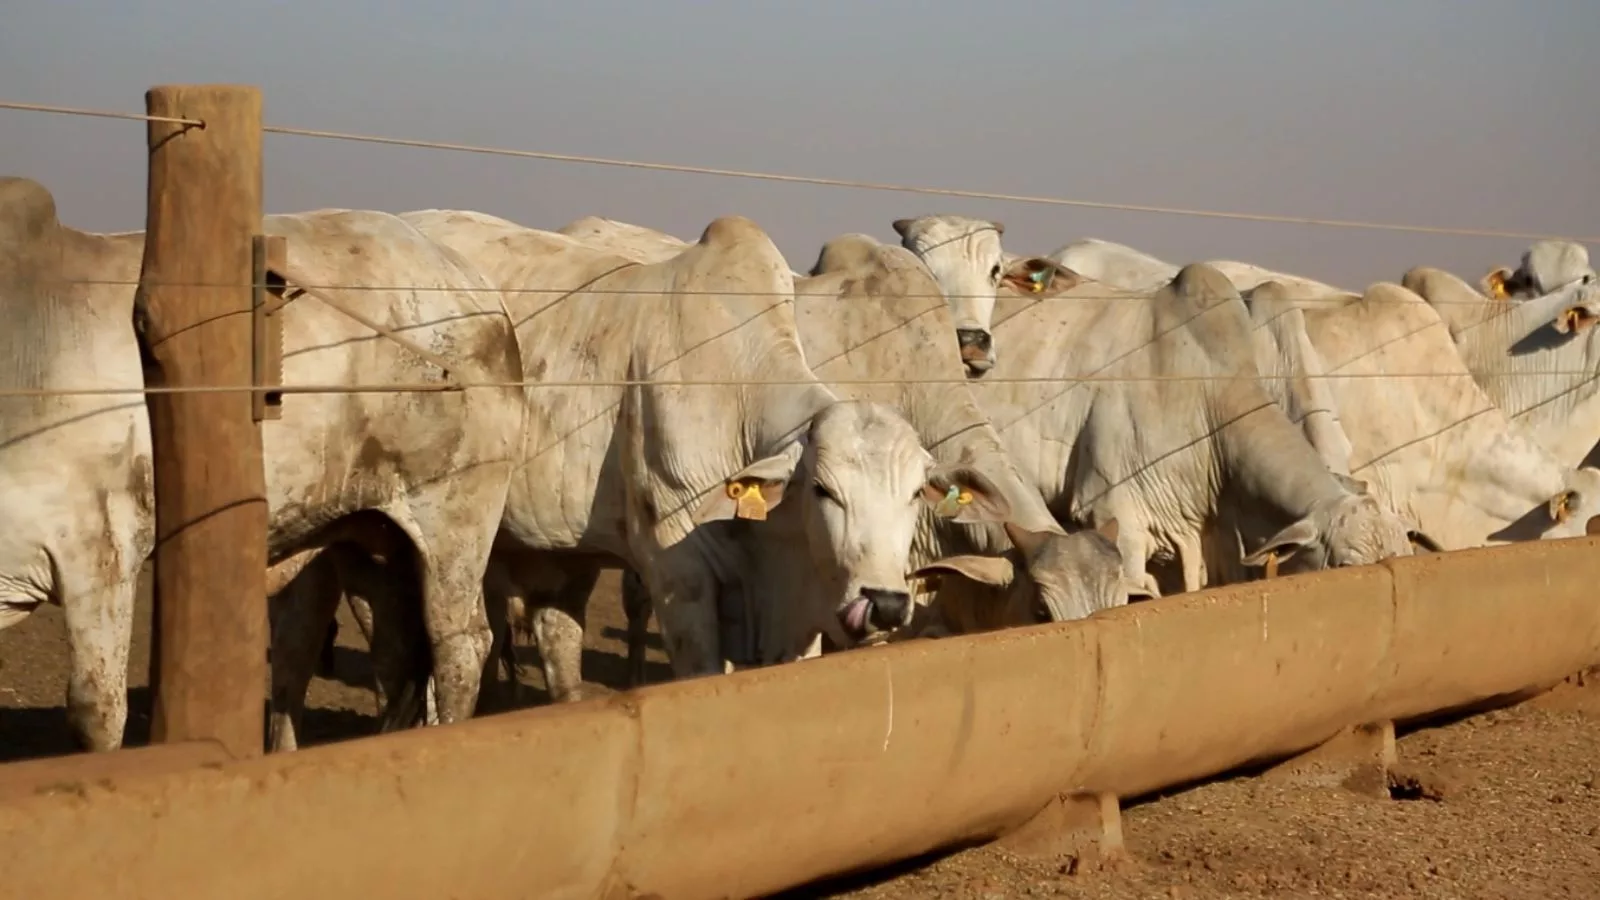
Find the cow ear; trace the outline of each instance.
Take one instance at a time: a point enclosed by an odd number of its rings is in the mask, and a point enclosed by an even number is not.
[[[1002,282],[1020,293],[1047,297],[1057,295],[1073,288],[1084,280],[1081,275],[1051,260],[1040,257],[1026,257],[1014,261],[1006,267],[1001,277]]]
[[[1508,268],[1502,266],[1492,270],[1483,278],[1482,285],[1485,293],[1490,299],[1503,300],[1509,299],[1509,293],[1507,282],[1512,273]]]
[[[912,573],[912,578],[930,578],[936,576],[956,575],[988,587],[1005,588],[1011,584],[1015,576],[1014,565],[1003,556],[990,556],[968,554],[947,557],[920,567]]]
[[[1565,523],[1571,516],[1579,504],[1579,496],[1575,490],[1565,490],[1550,498],[1547,505],[1548,514],[1552,521],[1558,524]]]
[[[1115,543],[1119,534],[1119,521],[1114,517],[1099,526],[1097,526],[1095,530],[1107,539]]]
[[[1002,526],[1012,545],[1023,554],[1024,559],[1032,560],[1048,543],[1051,537],[1048,533],[1032,531],[1012,522],[1008,521]]]
[[[786,488],[797,467],[800,453],[800,443],[796,442],[781,452],[756,461],[730,476],[704,500],[692,517],[696,525],[735,518],[759,521],[766,519],[769,511],[781,503],[786,493]]]
[[[935,466],[930,472],[921,492],[924,501],[933,507],[937,515],[961,524],[1002,523],[1012,514],[1010,504],[992,481],[975,467],[960,463]]]
[[[1361,495],[1369,494],[1369,484],[1365,481],[1350,476],[1335,472],[1334,477],[1345,489],[1354,494]]]
[[[1556,331],[1563,334],[1574,334],[1581,333],[1592,327],[1600,316],[1591,303],[1579,303],[1568,307],[1561,312],[1552,324]]]
[[[1316,526],[1308,520],[1303,519],[1289,525],[1264,543],[1258,550],[1242,558],[1241,562],[1247,566],[1254,567],[1266,565],[1270,556],[1276,556],[1280,559],[1290,557],[1316,540],[1318,533]]]

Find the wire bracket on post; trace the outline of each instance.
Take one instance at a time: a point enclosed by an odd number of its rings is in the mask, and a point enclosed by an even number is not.
[[[261,388],[282,388],[283,330],[284,282],[279,274],[285,269],[287,258],[286,238],[280,236],[255,235],[252,241],[252,316],[253,330],[252,353],[252,390],[251,395],[252,417],[255,422],[281,419],[282,392]]]

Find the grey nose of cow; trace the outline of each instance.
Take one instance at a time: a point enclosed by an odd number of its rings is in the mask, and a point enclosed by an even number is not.
[[[987,353],[992,347],[992,336],[987,330],[958,328],[957,333],[959,346],[963,348],[971,346],[978,350]]]
[[[868,601],[870,621],[873,627],[881,631],[888,631],[907,624],[912,601],[908,592],[873,588],[862,588],[861,596]]]

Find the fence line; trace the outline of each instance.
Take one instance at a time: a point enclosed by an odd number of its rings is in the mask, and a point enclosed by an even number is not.
[[[755,298],[826,298],[839,296],[838,291],[772,291],[673,289],[669,292],[656,289],[616,289],[583,285],[576,287],[499,287],[338,284],[314,284],[290,281],[288,288],[307,291],[330,291],[428,293],[471,293],[636,296],[738,297]],[[229,283],[154,281],[126,279],[40,279],[32,282],[37,285],[152,287],[199,289],[230,289],[242,287],[272,289],[284,288],[282,283]],[[1415,300],[1368,297],[1364,291],[1346,291],[1333,294],[1291,299],[1297,305],[1335,304],[1343,305],[1355,298],[1361,302],[1412,305]],[[1159,289],[1144,291],[1129,290],[1119,294],[1072,294],[1048,298],[1068,301],[1153,302]],[[1482,306],[1498,310],[1516,309],[1523,301],[1506,301],[1479,295],[1470,299],[1425,299],[1428,306]],[[995,294],[957,294],[940,292],[893,293],[890,299],[989,299]],[[1574,305],[1580,302],[1576,297],[1600,296],[1600,286],[1575,294]],[[1020,290],[1015,294],[1018,300],[1038,299]],[[1398,280],[1381,282],[1403,287]]]
[[[96,110],[50,105],[32,104],[7,101],[0,101],[0,109],[51,113],[81,116],[179,124],[203,128],[204,122],[199,120],[128,113],[114,111]]]
[[[960,198],[1269,223],[1395,231],[1438,235],[1537,240],[1570,240],[1582,243],[1600,243],[1600,237],[1579,237],[1489,229],[1475,229],[1210,210],[1176,207],[1081,200],[1035,195],[927,187],[860,180],[791,175],[724,168],[652,162],[448,142],[386,137],[346,132],[263,125],[263,133],[558,162],[812,185]],[[26,104],[0,104],[9,109],[149,120],[148,116]],[[192,120],[164,120],[203,127],[205,123]]]
[[[1555,235],[1483,229],[1471,229],[1251,213],[1094,201],[982,191],[925,187],[847,179],[788,175],[732,169],[614,159],[594,156],[533,151],[465,144],[393,138],[330,131],[264,126],[263,133],[269,133],[377,144],[647,170],[915,194],[1109,210],[1211,218],[1281,224],[1297,224],[1446,235],[1544,240],[1572,240],[1582,243],[1600,242],[1596,237],[1571,238]]]
[[[284,394],[429,393],[450,393],[473,389],[681,387],[753,387],[818,385],[896,386],[919,385],[1019,385],[1068,386],[1078,384],[1190,383],[1291,380],[1404,380],[1533,377],[1580,377],[1593,380],[1597,375],[1593,371],[1575,370],[1571,371],[1442,373],[1438,372],[1271,375],[1252,374],[1232,375],[1070,376],[947,378],[832,378],[826,377],[782,379],[667,379],[526,381],[406,382],[343,385],[335,384],[273,385],[193,385],[164,387],[55,389],[46,388],[0,389],[0,399],[69,396],[101,396],[238,392]]]

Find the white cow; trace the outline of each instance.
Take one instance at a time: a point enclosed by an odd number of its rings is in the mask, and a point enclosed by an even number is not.
[[[1567,468],[1504,414],[1473,380],[1437,311],[1405,287],[1380,282],[1360,296],[1346,295],[1304,309],[1306,328],[1343,413],[1343,425],[1356,446],[1350,473],[1370,484],[1372,493],[1398,512],[1429,550],[1454,550],[1503,542],[1582,535],[1589,519],[1600,511],[1600,470]],[[1290,290],[1270,281],[1254,290],[1251,302],[1285,302]]]
[[[1553,453],[1564,467],[1590,465],[1600,461],[1596,448],[1600,441],[1600,330],[1590,327],[1596,321],[1594,299],[1600,295],[1600,284],[1577,281],[1548,294],[1512,303],[1484,297],[1451,273],[1428,267],[1416,267],[1406,273],[1402,283],[1427,301],[1444,320],[1469,371],[1498,407]]]
[[[1179,270],[1177,266],[1128,246],[1095,238],[1085,238],[1065,245],[1049,255],[1049,259],[1087,278],[1131,291],[1153,291],[1170,282]],[[1206,263],[1222,272],[1239,291],[1247,291],[1269,280],[1277,281],[1288,297],[1306,299],[1345,293],[1340,289],[1314,280],[1273,271],[1253,264],[1229,260],[1211,260]]]
[[[1065,245],[1048,255],[1048,259],[1084,278],[1132,292],[1153,292],[1170,283],[1177,273],[1179,267],[1123,244],[1095,238],[1083,238]]]
[[[1289,289],[1274,295],[1273,301],[1247,302],[1253,328],[1257,367],[1270,394],[1302,432],[1331,471],[1349,475],[1351,443],[1343,429],[1337,402],[1322,378],[1321,362],[1311,349],[1300,310],[1303,300],[1340,293],[1336,288],[1242,263],[1224,260],[1207,263],[1219,271],[1242,293],[1271,278]],[[1086,238],[1067,244],[1048,258],[1088,279],[1125,291],[1147,296],[1173,280],[1179,267],[1127,246],[1094,238]],[[1090,297],[1087,289],[1078,295],[1088,302],[1108,302]],[[1107,299],[1115,301],[1119,293]]]
[[[817,380],[801,349],[795,327],[792,273],[766,233],[747,219],[731,215],[710,223],[697,242],[668,260],[642,264],[563,235],[472,212],[427,209],[402,216],[424,233],[459,252],[502,289],[518,327],[525,377],[532,382],[595,382],[595,387],[528,388],[529,441],[511,489],[490,580],[491,589],[521,583],[517,567],[542,565],[552,554],[577,554],[639,571],[650,593],[675,672],[681,677],[724,671],[717,620],[718,586],[731,583],[745,550],[728,538],[742,527],[773,528],[801,539],[753,543],[773,555],[772,571],[804,571],[837,620],[853,631],[864,622],[881,630],[903,624],[912,613],[906,563],[921,506],[939,502],[951,488],[975,499],[962,514],[983,521],[1003,518],[1005,501],[968,465],[936,465],[908,422],[883,404],[844,401]],[[565,641],[581,639],[581,625],[569,617],[558,625]]]
[[[1039,257],[1008,258],[1000,243],[1005,228],[1001,222],[947,214],[898,219],[891,224],[901,239],[901,245],[918,256],[933,275],[952,311],[963,363],[970,378],[979,378],[995,366],[998,358],[992,339],[992,317],[997,295],[1003,283],[1023,292],[1039,293],[1047,289],[1066,289],[1051,283],[1057,276],[1074,277]]]
[[[282,419],[263,425],[272,587],[281,588],[300,574],[317,546],[361,539],[363,517],[375,516],[402,532],[417,554],[421,609],[441,683],[441,717],[454,721],[471,710],[488,635],[480,600],[481,579],[507,490],[512,452],[522,436],[523,408],[514,389],[454,392],[294,395],[285,403]],[[80,739],[93,750],[119,747],[126,715],[126,670],[136,574],[153,546],[150,425],[140,396],[7,397],[0,423],[7,434],[0,466],[5,506],[18,514],[0,544],[0,601],[10,620],[44,602],[60,602],[66,614],[72,658],[68,711]],[[440,360],[461,380],[516,380],[514,332],[497,293],[455,258],[391,215],[332,210],[264,218],[264,233],[287,237],[288,264],[277,276],[294,285],[417,286],[422,291],[318,289],[289,303],[284,312],[285,382],[317,384],[440,381]],[[144,383],[133,318],[142,251],[142,234],[97,235],[61,226],[49,191],[29,179],[0,181],[0,299],[10,315],[7,388],[138,388]],[[405,347],[329,306],[331,302],[390,329],[404,329]],[[274,696],[280,695],[283,676],[275,653]],[[315,655],[317,632],[311,633],[307,666]]]
[[[640,262],[660,262],[676,256],[688,247],[689,243],[669,234],[646,227],[595,216],[586,216],[567,224],[557,231],[592,247]]]
[[[1320,449],[1349,440],[1345,472],[1369,481],[1373,493],[1410,523],[1416,542],[1430,549],[1457,549],[1507,541],[1581,534],[1596,498],[1595,470],[1566,468],[1505,417],[1473,382],[1439,318],[1410,291],[1391,285],[1373,285],[1364,298],[1323,283],[1238,262],[1211,262],[1241,291],[1257,322],[1271,310],[1304,312],[1303,324],[1279,332],[1280,346],[1295,347],[1277,374],[1307,378],[1338,412],[1337,432],[1311,438]],[[1125,260],[1138,251],[1088,240],[1074,245],[1073,261],[1093,268],[1103,245],[1117,248],[1105,254],[1112,260]],[[1162,261],[1138,253],[1147,271],[1158,271]],[[1380,377],[1415,375],[1423,371],[1438,378]],[[1457,289],[1471,295],[1471,289],[1456,280]]]
[[[1494,268],[1480,280],[1479,286],[1483,294],[1491,298],[1517,301],[1531,299],[1553,292],[1574,282],[1592,283],[1596,277],[1587,249],[1580,244],[1568,241],[1541,240],[1534,243],[1524,253],[1518,266],[1514,270],[1503,266]]]
[[[847,234],[825,244],[809,276],[796,282],[797,317],[804,350],[820,377],[856,381],[840,388],[856,399],[874,399],[897,408],[916,427],[923,442],[942,461],[974,464],[999,485],[1012,510],[1004,531],[993,526],[937,525],[933,515],[925,516],[912,557],[919,576],[936,575],[942,584],[934,604],[945,624],[958,630],[1076,619],[1127,601],[1129,594],[1149,596],[1142,585],[1123,578],[1120,558],[1095,551],[1106,546],[1103,536],[1084,531],[1067,536],[1034,486],[1019,475],[995,430],[964,384],[952,383],[963,376],[959,348],[953,339],[952,317],[930,272],[912,253],[861,234]],[[1056,277],[1049,285],[1058,292],[1070,285],[1070,277]]]
[[[976,477],[988,478],[1011,511],[1004,528],[936,524],[933,514],[924,514],[911,554],[915,574],[940,580],[935,616],[957,632],[1075,618],[1126,601],[1128,594],[1142,591],[1126,582],[1114,543],[1091,531],[1067,535],[1052,517],[1036,490],[1022,482],[1000,447],[998,437],[960,384],[919,384],[914,382],[963,377],[950,316],[937,284],[913,254],[863,235],[848,235],[826,244],[810,277],[800,278],[795,285],[797,322],[806,355],[821,378],[884,379],[884,386],[840,385],[853,399],[881,401],[905,415],[940,462],[973,466]],[[750,652],[732,657],[742,666],[814,656],[824,633],[839,647],[859,641],[829,609],[808,608],[804,591],[784,590],[804,583],[803,573],[750,572],[756,562],[746,559],[739,584],[721,588],[737,598],[723,607],[724,648],[740,642]],[[590,217],[561,230],[641,263],[671,258],[685,246],[679,239],[639,226]],[[642,681],[649,596],[632,571],[624,576],[624,604],[629,616],[630,669],[635,683]],[[547,675],[568,698],[578,679],[578,642],[547,642],[536,622],[533,634],[547,663]],[[746,540],[797,540],[772,527]],[[549,660],[558,653],[566,659],[552,673]]]
[[[1403,524],[1358,485],[1331,472],[1262,386],[1248,312],[1238,292],[1216,268],[1192,263],[1153,295],[1116,291],[1102,284],[1083,284],[1046,303],[1023,297],[1003,297],[997,308],[995,335],[1018,377],[1081,381],[1062,385],[1023,383],[975,384],[973,393],[1003,436],[1012,458],[1052,503],[1081,523],[1120,521],[1118,542],[1129,577],[1152,578],[1143,571],[1148,560],[1181,562],[1184,591],[1238,578],[1237,565],[1262,566],[1274,555],[1288,556],[1286,571],[1361,564],[1412,553]],[[1221,524],[1236,530],[1248,556],[1219,559],[1209,580],[1201,535]]]
[[[912,565],[920,577],[935,576],[944,583],[935,600],[936,617],[948,623],[982,623],[992,627],[1076,619],[1127,601],[1128,594],[1144,592],[1121,578],[1120,559],[1092,553],[1104,543],[1090,534],[1067,535],[1051,515],[1037,489],[1020,478],[994,430],[958,379],[964,377],[951,316],[936,282],[913,253],[854,233],[825,244],[809,276],[796,281],[797,320],[805,353],[820,377],[841,379],[840,389],[855,399],[872,399],[898,409],[917,429],[921,440],[943,463],[973,465],[995,485],[1012,510],[1005,527],[938,526],[933,515],[925,515],[913,548]],[[766,646],[778,649],[760,656],[762,664],[816,654],[816,624],[764,634]],[[775,620],[802,605],[770,594],[762,598]],[[850,646],[856,637],[824,629],[835,646]],[[826,619],[812,613],[805,621],[826,625]]]

